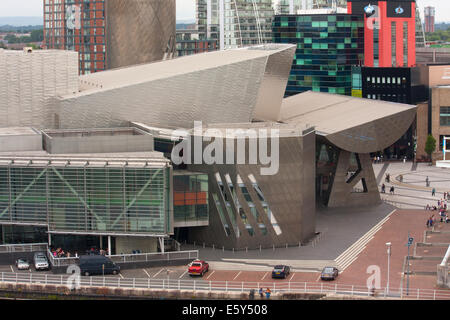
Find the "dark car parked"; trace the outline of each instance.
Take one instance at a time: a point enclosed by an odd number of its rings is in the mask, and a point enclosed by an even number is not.
[[[272,272],[272,278],[284,278],[284,279],[289,275],[290,271],[290,267],[285,265],[279,265],[275,266]]]
[[[321,275],[321,279],[324,280],[335,280],[338,276],[339,272],[337,268],[333,267],[325,267],[322,271]]]
[[[79,264],[80,270],[82,275],[88,276],[98,274],[98,275],[109,274],[118,274],[120,271],[120,267],[118,266],[108,258],[104,256],[100,255],[86,255],[84,256],[80,256],[79,260]]]

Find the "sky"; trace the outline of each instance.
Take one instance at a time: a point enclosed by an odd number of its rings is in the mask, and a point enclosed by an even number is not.
[[[43,0],[0,0],[0,17],[15,16],[42,16],[43,11],[42,6]],[[434,6],[436,9],[436,19],[438,22],[445,21],[450,22],[450,0],[416,0],[420,8],[421,14],[423,17],[423,8],[426,6]],[[189,19],[191,20],[195,18],[195,0],[176,0],[177,4],[177,20],[185,20]]]

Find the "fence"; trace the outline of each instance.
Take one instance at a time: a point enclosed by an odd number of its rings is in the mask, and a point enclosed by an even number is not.
[[[173,290],[238,292],[242,293],[249,292],[253,289],[257,291],[262,287],[264,291],[269,287],[272,293],[301,293],[345,295],[367,297],[387,297],[401,299],[434,300],[450,300],[450,290],[416,289],[411,289],[407,292],[403,288],[392,289],[388,292],[384,289],[371,290],[363,286],[337,284],[319,283],[295,282],[248,282],[226,281],[186,280],[142,278],[95,277],[80,277],[80,286],[91,287],[103,287],[137,289],[154,289]],[[3,272],[0,276],[0,281],[3,283],[68,285],[67,280],[70,275],[56,275],[29,273],[9,273]]]
[[[0,253],[4,253],[23,252],[28,252],[41,251],[45,252],[48,248],[48,244],[46,243],[35,243],[31,244],[14,244],[0,245]]]
[[[198,259],[199,255],[199,250],[192,250],[190,251],[178,251],[162,253],[150,253],[134,254],[112,255],[108,256],[113,262],[118,263],[147,262],[166,261],[182,260],[188,259]],[[47,254],[52,265],[57,267],[68,266],[72,264],[78,264],[79,258],[75,257],[65,258],[55,258],[48,249]]]

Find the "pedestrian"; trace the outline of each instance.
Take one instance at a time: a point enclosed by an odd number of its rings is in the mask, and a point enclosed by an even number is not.
[[[391,186],[390,190],[390,194],[394,194],[394,186]]]
[[[429,187],[429,179],[427,175],[426,180],[426,186]]]
[[[265,294],[266,294],[266,298],[269,299],[271,294],[271,290],[268,288],[267,287]]]
[[[381,193],[385,193],[385,184],[383,183],[381,187]]]
[[[429,204],[426,205],[426,210],[431,210],[431,208]]]
[[[447,200],[447,192],[444,192],[443,194],[444,200]]]
[[[436,189],[434,187],[432,190],[432,196],[435,196]],[[439,207],[439,204],[438,205]]]
[[[390,180],[390,175],[388,172],[386,175],[386,182],[388,182],[389,184]]]
[[[263,288],[261,287],[259,290],[259,294],[262,299],[264,295],[263,291]]]

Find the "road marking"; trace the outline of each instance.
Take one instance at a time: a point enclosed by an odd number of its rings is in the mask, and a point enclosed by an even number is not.
[[[320,280],[321,274],[319,274],[318,279],[317,277],[316,282],[318,282]]]
[[[292,275],[290,279],[287,281],[292,281],[293,277],[294,279],[295,273],[292,273]]]
[[[242,272],[243,271],[238,271],[240,272],[232,279],[235,280]]]
[[[268,274],[270,272],[266,272],[262,278],[261,277],[261,281],[265,279],[265,278]]]
[[[188,271],[187,270],[178,278],[181,279]]]
[[[151,277],[148,272],[144,269],[143,270],[147,275],[150,279]]]
[[[14,274],[14,270],[12,265],[10,265],[11,270]]]
[[[152,277],[154,278],[160,273],[165,270],[164,268],[160,270]]]
[[[120,272],[119,275],[123,280],[124,278]]]
[[[212,275],[213,273],[214,275],[215,270],[213,270],[208,276],[206,279],[209,279]]]

